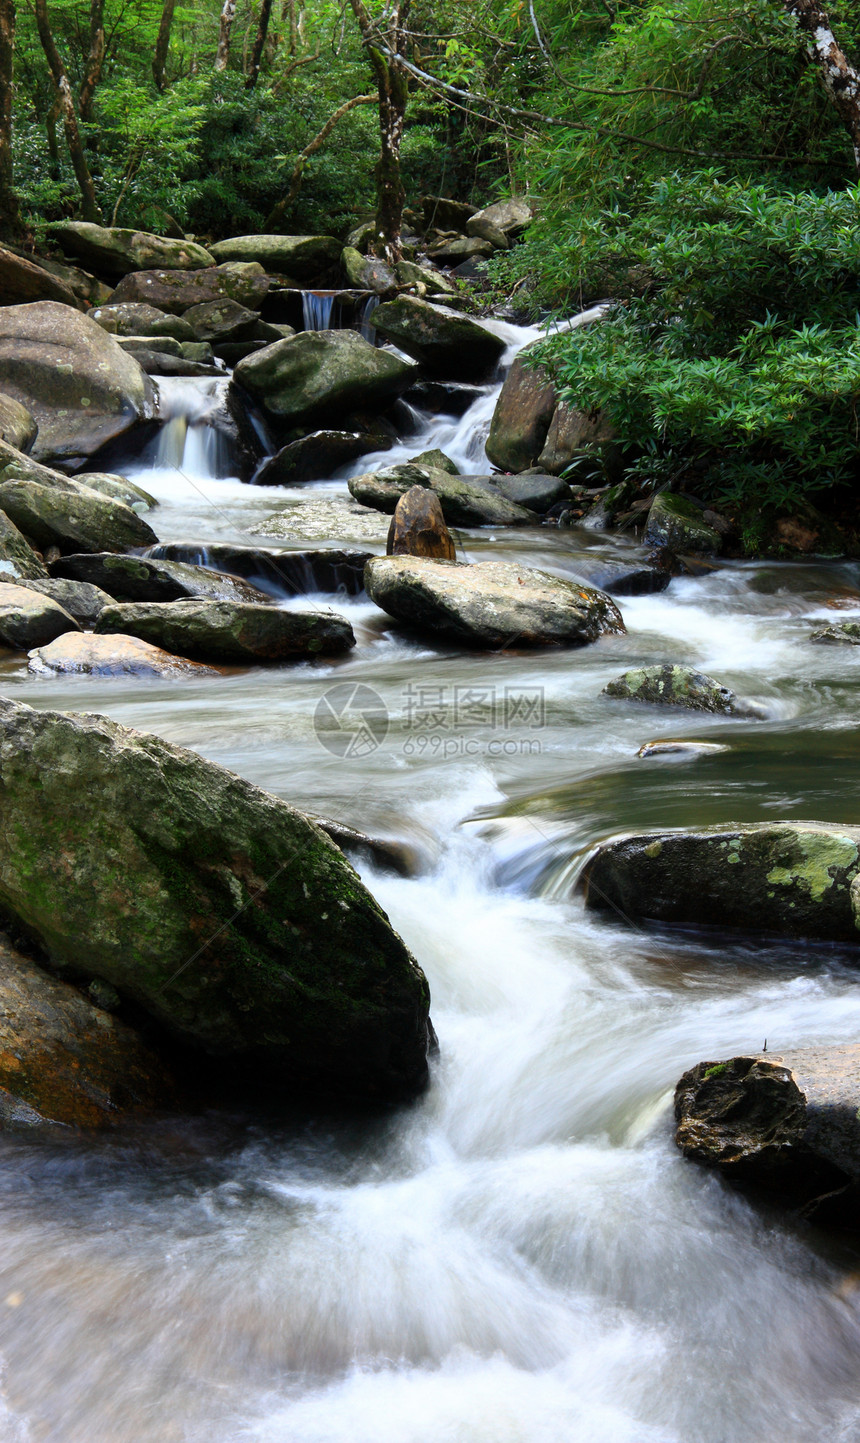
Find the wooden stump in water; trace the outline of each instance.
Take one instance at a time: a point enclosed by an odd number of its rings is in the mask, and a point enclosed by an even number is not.
[[[424,487],[416,485],[406,492],[398,502],[390,525],[387,542],[387,555],[410,555],[434,559],[454,560],[456,556],[455,545],[445,521],[439,499],[434,492]]]

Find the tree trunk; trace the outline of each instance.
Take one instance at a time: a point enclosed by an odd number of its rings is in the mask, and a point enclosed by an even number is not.
[[[236,0],[223,0],[223,5],[221,10],[219,39],[214,66],[216,72],[226,71],[229,59],[231,31],[235,17],[236,5]]]
[[[252,89],[256,86],[267,37],[271,14],[273,0],[261,0],[261,5],[257,30],[251,55],[249,68],[245,83],[246,89]]]
[[[13,186],[12,135],[12,113],[15,27],[16,17],[13,0],[0,0],[0,234],[7,239],[20,238],[22,228],[19,205]]]
[[[91,0],[90,19],[90,44],[82,82],[79,93],[79,108],[81,119],[88,123],[94,122],[93,101],[94,94],[101,77],[106,45],[104,22],[104,0]]]
[[[51,175],[53,180],[59,180],[61,175],[61,164],[56,132],[56,125],[61,113],[61,108],[59,98],[55,93],[54,99],[45,119],[47,145],[51,163]]]
[[[170,41],[175,4],[175,0],[164,0],[158,33],[152,63],[152,71],[155,84],[159,92],[163,93],[166,87],[165,70]]]
[[[840,116],[851,140],[856,168],[860,173],[860,73],[850,62],[834,36],[827,13],[817,0],[785,0],[786,8],[795,19],[805,38],[808,54],[818,70],[826,90]]]
[[[400,154],[408,96],[408,73],[399,61],[401,49],[407,42],[406,26],[411,0],[401,0],[388,8],[385,15],[384,50],[380,45],[381,33],[375,24],[363,0],[350,0],[377,85],[380,129],[380,154],[375,171],[377,194],[374,247],[375,253],[393,265],[402,255],[401,235],[402,213],[405,197],[401,177]]]
[[[85,220],[101,224],[102,219],[79,131],[70,82],[64,64],[57,48],[50,28],[46,0],[35,0],[36,21],[40,39],[56,88],[69,151],[82,199],[82,213]]]

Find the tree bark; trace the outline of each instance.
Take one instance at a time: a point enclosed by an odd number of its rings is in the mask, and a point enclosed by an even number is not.
[[[833,34],[828,14],[817,0],[785,0],[787,10],[795,19],[805,39],[808,54],[818,70],[827,93],[834,105],[848,133],[852,145],[856,169],[860,172],[860,73],[850,62]]]
[[[291,176],[289,189],[287,195],[275,205],[265,223],[265,231],[271,231],[281,221],[298,195],[301,187],[304,169],[308,159],[319,150],[342,117],[358,105],[371,104],[377,100],[377,94],[370,94],[351,98],[338,108],[308,145],[300,152]]]
[[[236,0],[224,0],[221,12],[219,38],[214,67],[215,72],[221,72],[226,71],[229,59],[231,31],[235,17],[236,5]]]
[[[261,0],[259,19],[245,84],[246,89],[253,89],[256,85],[258,78],[268,32],[271,15],[273,0]]]
[[[401,176],[400,155],[408,96],[408,73],[398,58],[408,39],[406,28],[411,0],[400,0],[385,11],[384,32],[377,27],[363,0],[349,0],[357,22],[377,85],[380,133],[380,155],[375,170],[377,197],[374,252],[393,265],[402,255],[401,235],[403,206],[405,199]]]
[[[88,123],[94,122],[93,98],[101,77],[105,54],[106,42],[104,23],[104,0],[91,0],[90,19],[90,44],[78,100],[81,119]]]
[[[35,0],[35,12],[39,36],[55,85],[71,160],[82,199],[82,213],[85,220],[101,224],[102,219],[79,131],[71,87],[66,70],[50,29],[46,0]]]
[[[13,0],[0,0],[0,234],[7,239],[20,238],[22,228],[19,204],[13,183],[12,138],[12,114],[15,28],[16,16]]]
[[[159,92],[163,93],[166,87],[165,71],[171,35],[175,4],[175,0],[164,0],[157,38],[152,63],[152,71],[155,84]]]

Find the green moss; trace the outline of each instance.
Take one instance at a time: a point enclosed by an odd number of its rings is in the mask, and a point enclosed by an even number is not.
[[[819,902],[836,881],[831,868],[844,872],[857,864],[859,852],[856,845],[850,838],[802,832],[796,833],[796,843],[800,856],[799,860],[787,866],[775,866],[767,873],[767,881],[775,885],[785,886],[796,883],[807,891],[813,901]]]

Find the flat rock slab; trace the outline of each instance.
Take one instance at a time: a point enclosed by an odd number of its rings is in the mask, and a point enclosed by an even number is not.
[[[177,656],[134,636],[117,634],[98,636],[91,633],[70,632],[30,652],[28,668],[33,674],[42,676],[63,675],[91,675],[105,678],[123,676],[169,678],[216,675],[210,668],[192,660]]]
[[[104,609],[96,622],[95,633],[121,633],[134,636],[181,656],[218,664],[246,665],[264,662],[269,663],[343,653],[356,644],[351,624],[333,611],[290,611],[268,605],[255,605],[218,601],[181,600],[167,603],[117,603]]]
[[[860,1158],[860,1043],[804,1049],[783,1053],[762,1053],[697,1064],[681,1077],[675,1092],[676,1144],[689,1159],[717,1169],[732,1181],[757,1184],[821,1221],[843,1221],[856,1228]]]
[[[11,583],[0,586],[0,645],[16,650],[27,650],[47,644],[66,633],[72,633],[80,630],[78,623],[58,602],[33,590]]]
[[[168,1066],[131,1028],[88,1000],[77,988],[51,975],[0,938],[0,993],[4,1002],[0,1011],[0,1130],[20,1130],[47,1123],[90,1129],[114,1125],[122,1119],[168,1106],[176,1100]]]
[[[603,634],[624,631],[623,619],[612,601],[602,593],[514,563],[488,562],[471,565],[406,556],[388,556],[370,559],[365,568],[365,587],[371,599],[390,615],[424,631],[440,634],[474,647],[490,648],[587,644]]]
[[[754,704],[741,701],[730,689],[714,679],[693,669],[675,664],[665,664],[658,666],[632,669],[606,685],[602,694],[610,698],[677,707],[717,714],[735,715],[745,717],[760,717],[764,714]]]
[[[162,237],[128,228],[101,226],[91,222],[65,221],[49,225],[49,232],[66,253],[80,260],[102,274],[119,278],[130,272],[157,268],[187,270],[214,265],[214,258],[203,246],[183,240]]]
[[[340,850],[302,814],[228,771],[190,752],[100,717],[62,714],[0,700],[0,903],[42,946],[54,967],[100,979],[171,1031],[180,1042],[218,1057],[225,1078],[269,1080],[269,1101],[278,1102],[297,1084],[351,1101],[358,1095],[390,1100],[412,1094],[426,1084],[429,1037],[427,980]]]
[[[602,844],[584,867],[579,883],[589,910],[610,911],[614,919],[717,929],[860,945],[860,828],[830,826],[812,821],[736,825],[691,831],[641,833]]]
[[[51,565],[51,575],[65,579],[89,582],[104,591],[116,601],[167,602],[191,598],[270,604],[269,599],[255,587],[241,578],[200,566],[142,556],[118,556],[111,553],[67,555]]]

